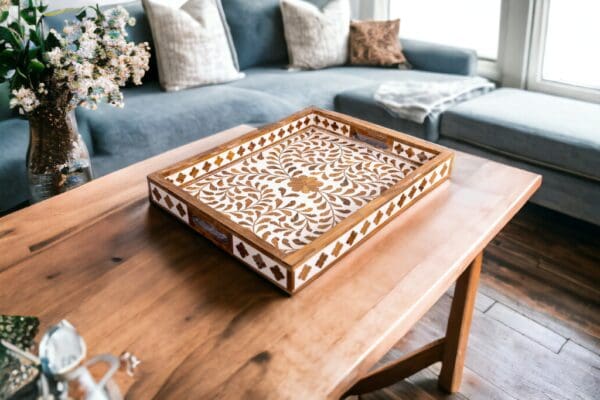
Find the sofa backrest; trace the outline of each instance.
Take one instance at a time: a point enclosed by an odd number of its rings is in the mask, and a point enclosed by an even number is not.
[[[280,0],[221,0],[237,53],[240,69],[246,69],[257,65],[280,64],[288,64],[288,55],[283,26],[283,21],[280,8]],[[323,7],[330,0],[307,0],[319,7]]]
[[[244,69],[261,64],[282,64],[287,62],[288,57],[286,44],[284,36],[282,16],[279,5],[279,0],[222,0],[223,7],[237,53],[240,69]]]

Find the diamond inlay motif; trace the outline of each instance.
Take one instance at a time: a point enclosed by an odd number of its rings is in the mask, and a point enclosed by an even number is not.
[[[233,240],[233,254],[249,266],[258,273],[270,279],[279,286],[284,289],[287,289],[287,269],[271,258],[249,244],[244,242],[234,235],[232,238]]]
[[[156,203],[180,219],[189,224],[188,211],[187,205],[157,186],[151,183],[150,186],[151,197],[154,201]]]
[[[162,198],[162,196],[159,191],[155,186],[152,192],[154,194],[154,198],[158,201],[160,201]]]

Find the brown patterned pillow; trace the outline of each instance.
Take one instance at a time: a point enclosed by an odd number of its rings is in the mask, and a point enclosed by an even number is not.
[[[350,27],[350,64],[363,65],[394,66],[407,63],[398,38],[399,33],[400,19],[386,21],[352,21]]]

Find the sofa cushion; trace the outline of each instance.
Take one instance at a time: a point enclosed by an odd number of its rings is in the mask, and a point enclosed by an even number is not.
[[[280,119],[294,112],[296,108],[280,101],[274,97],[263,93],[221,85],[202,87],[176,92],[162,92],[156,83],[148,83],[141,87],[124,89],[125,103],[124,110],[102,105],[95,112],[82,108],[78,114],[80,125],[85,125],[91,133],[95,154],[99,156],[109,154],[127,159],[129,163],[137,161],[225,129],[241,124],[262,124]]]
[[[600,105],[564,98],[520,90],[503,88],[453,107],[443,115],[440,129],[441,135],[490,149],[504,154],[593,179],[600,180],[600,136],[597,131],[600,124]]]
[[[361,67],[347,67],[334,70],[337,72],[371,80],[372,84],[355,89],[344,91],[337,95],[335,99],[335,110],[347,114],[431,141],[436,141],[438,137],[439,116],[428,116],[423,124],[407,120],[393,115],[375,101],[374,95],[381,83],[388,81],[403,81],[407,80],[416,81],[441,81],[467,79],[465,77],[456,75],[432,73],[412,70],[406,71],[395,69],[388,69]]]
[[[517,168],[524,169],[543,176],[543,183],[530,200],[534,203],[589,222],[600,226],[600,187],[598,182],[571,174],[522,161],[495,152],[491,152],[481,147],[448,138],[441,137],[438,143],[447,147],[513,166]]]
[[[352,77],[366,79],[380,83],[388,81],[401,80],[405,81],[408,80],[414,81],[418,80],[431,81],[443,81],[468,79],[468,77],[455,74],[445,73],[439,73],[421,70],[406,70],[395,67],[389,67],[349,66],[330,68],[329,71],[337,73],[351,75]]]
[[[371,84],[371,80],[342,73],[337,69],[328,69],[313,71],[297,71],[291,72],[281,67],[258,67],[243,71],[247,74],[245,79],[231,83],[232,86],[260,91],[274,96],[298,109],[310,106],[333,109],[335,96],[342,91]]]
[[[462,75],[476,75],[478,59],[477,54],[474,50],[415,40],[409,39],[401,39],[404,54],[413,68],[426,71]]]

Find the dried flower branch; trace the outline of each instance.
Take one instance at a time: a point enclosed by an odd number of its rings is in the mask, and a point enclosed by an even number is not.
[[[65,97],[56,92],[67,92],[65,107],[69,110],[81,105],[95,110],[101,101],[119,107],[123,107],[123,97],[120,90],[129,80],[138,86],[149,67],[150,52],[148,43],[137,44],[127,41],[127,27],[135,25],[135,20],[120,6],[103,11],[98,6],[81,9],[74,21],[66,21],[62,33],[52,29],[44,35],[44,17],[55,13],[46,13],[47,8],[42,1],[29,0],[23,3],[18,0],[0,0],[0,82],[9,81],[11,88],[10,107],[18,107],[21,113],[31,113],[41,104]]]

